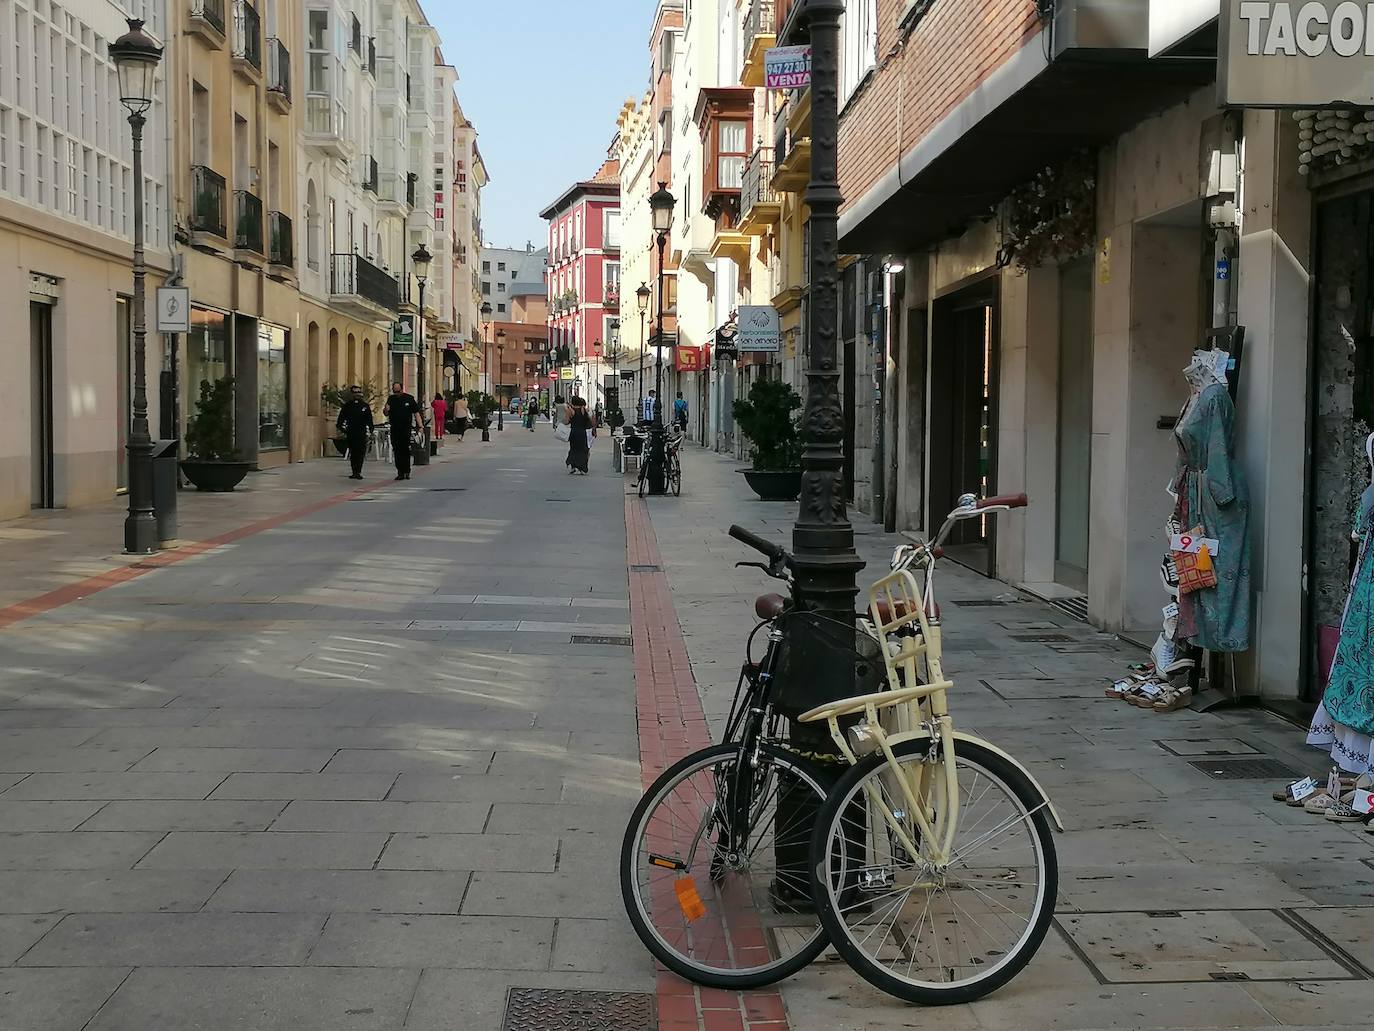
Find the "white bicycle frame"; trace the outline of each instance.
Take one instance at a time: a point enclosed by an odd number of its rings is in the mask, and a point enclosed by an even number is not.
[[[934,573],[940,547],[958,521],[1011,510],[1009,504],[976,508],[976,499],[967,494],[943,525],[934,545],[925,543],[899,548],[894,556],[892,573],[873,584],[868,591],[871,632],[883,650],[889,690],[844,699],[814,708],[798,717],[803,723],[825,720],[839,751],[852,766],[861,760],[838,723],[841,717],[862,713],[871,739],[887,760],[888,772],[900,790],[906,812],[927,848],[922,850],[872,782],[865,784],[870,804],[910,856],[924,855],[936,869],[945,869],[956,857],[953,850],[959,819],[956,743],[973,743],[998,754],[1019,768],[1036,790],[1045,808],[1059,832],[1065,829],[1046,792],[1024,766],[1006,752],[981,739],[955,731],[948,707],[948,691],[955,686],[943,672],[941,629],[934,598]],[[927,760],[917,773],[907,773],[895,757],[894,748],[913,739],[932,742]],[[909,570],[915,565],[922,571],[924,584]],[[906,627],[918,627],[914,634],[899,634]]]

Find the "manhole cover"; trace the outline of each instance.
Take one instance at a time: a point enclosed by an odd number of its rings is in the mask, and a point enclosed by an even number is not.
[[[992,600],[973,599],[969,600],[953,600],[951,603],[957,606],[964,607],[999,607],[1016,604],[1016,602],[1001,600]]]
[[[1200,739],[1162,739],[1154,741],[1158,746],[1173,755],[1181,757],[1243,756],[1263,755],[1262,751],[1241,740],[1233,738],[1202,738]]]
[[[502,1031],[635,1031],[654,1031],[658,1028],[655,999],[652,994],[643,993],[526,989],[511,989],[508,995]]]
[[[1040,634],[1012,635],[1012,640],[1025,643],[1073,643],[1075,638],[1062,634]]]
[[[631,647],[632,639],[628,637],[611,636],[572,635],[571,643],[577,645],[609,645]]]
[[[662,571],[662,566],[654,564],[646,564],[642,565],[630,565],[630,572],[657,572]]]
[[[1216,780],[1239,780],[1282,779],[1293,780],[1299,776],[1298,772],[1278,760],[1267,758],[1260,759],[1218,760],[1192,760],[1188,764]]]

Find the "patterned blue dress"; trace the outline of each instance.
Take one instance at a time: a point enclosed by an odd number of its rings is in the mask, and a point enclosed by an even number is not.
[[[1370,770],[1371,737],[1374,733],[1374,549],[1371,545],[1371,514],[1368,499],[1360,505],[1356,526],[1360,547],[1342,619],[1340,636],[1328,684],[1308,736],[1308,744],[1330,749],[1333,760],[1346,771],[1360,773]]]

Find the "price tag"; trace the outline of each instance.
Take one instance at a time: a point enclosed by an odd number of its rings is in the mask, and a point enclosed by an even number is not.
[[[1353,810],[1360,813],[1368,814],[1374,811],[1374,792],[1367,789],[1361,789],[1356,791],[1352,805]]]
[[[1329,772],[1326,787],[1326,792],[1334,799],[1339,800],[1342,794],[1341,789],[1339,769],[1333,767]]]
[[[1142,683],[1140,690],[1142,694],[1149,698],[1157,698],[1163,691],[1162,685],[1151,682]]]
[[[1205,545],[1210,555],[1214,557],[1219,554],[1219,541],[1213,538],[1201,537],[1195,537],[1189,534],[1173,534],[1170,538],[1171,551],[1192,554],[1198,554]]]
[[[1163,617],[1166,621],[1170,620],[1177,619],[1179,614],[1179,606],[1177,602],[1172,602],[1162,608]]]
[[[1310,776],[1287,786],[1288,793],[1290,798],[1295,801],[1303,801],[1314,793],[1317,789],[1317,782]]]

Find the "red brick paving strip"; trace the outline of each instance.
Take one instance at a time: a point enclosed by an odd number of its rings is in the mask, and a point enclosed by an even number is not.
[[[14,624],[90,596],[158,569],[167,567],[219,547],[313,514],[318,511],[369,493],[390,485],[387,480],[326,498],[302,507],[259,520],[203,541],[194,542],[172,550],[156,552],[139,558],[136,564],[115,569],[69,584],[46,593],[0,609],[0,631]]]
[[[666,768],[683,757],[712,743],[664,571],[635,572],[633,566],[661,566],[662,562],[646,501],[632,496],[626,499],[625,513],[637,716],[642,783],[645,788]],[[739,993],[698,987],[659,967],[657,983],[661,1031],[789,1031],[781,995],[776,987]]]

